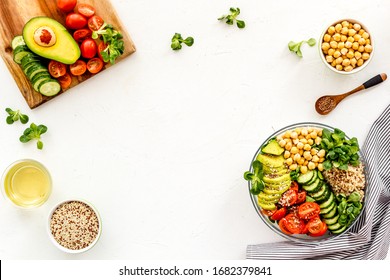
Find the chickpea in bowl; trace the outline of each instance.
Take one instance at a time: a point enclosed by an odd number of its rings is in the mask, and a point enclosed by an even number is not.
[[[350,19],[345,19],[336,22],[331,25],[322,33],[319,46],[321,58],[327,67],[336,72],[342,74],[348,74],[355,73],[363,69],[370,61],[374,51],[372,38],[366,27],[358,21]]]

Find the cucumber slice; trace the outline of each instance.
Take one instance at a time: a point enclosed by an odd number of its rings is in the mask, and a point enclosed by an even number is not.
[[[49,96],[53,96],[57,94],[61,91],[61,87],[58,81],[54,79],[48,79],[50,80],[45,80],[39,87],[39,91],[42,95]]]
[[[342,228],[344,226],[341,226],[338,222],[336,223],[328,226],[328,228],[329,230],[334,231]]]
[[[311,194],[310,196],[316,200],[320,198],[320,197],[324,195],[327,190],[327,188],[326,184],[323,183],[319,191]]]
[[[337,208],[336,204],[334,201],[330,206],[326,208],[322,208],[320,211],[320,214],[323,215],[330,213],[333,209],[335,207]]]
[[[340,215],[337,215],[333,217],[328,219],[324,219],[325,223],[329,226],[329,225],[333,225],[333,224],[337,223],[339,216]]]
[[[335,202],[335,196],[334,198],[333,192],[331,192],[329,198],[324,202],[320,204],[320,209],[328,208],[331,204]]]
[[[39,88],[43,81],[51,79],[51,77],[49,73],[43,73],[41,74],[37,74],[31,81],[32,84],[35,91],[39,92]]]
[[[317,199],[317,203],[320,204],[326,201],[330,196],[330,194],[333,192],[328,188],[330,187],[326,187],[326,191],[325,192],[322,196]],[[324,185],[326,185],[325,182]]]
[[[26,76],[31,80],[32,80],[34,76],[38,73],[43,72],[48,72],[47,68],[41,64],[39,63],[35,63],[25,71]]]
[[[345,231],[347,227],[348,226],[344,226],[336,230],[334,230],[331,232],[334,234],[339,234]]]
[[[31,53],[31,52],[26,45],[21,45],[16,47],[13,53],[13,59],[17,64],[21,64],[22,59],[27,55]]]
[[[304,185],[309,185],[313,184],[316,180],[318,178],[317,173],[318,172],[314,171],[314,174],[311,180]]]
[[[18,35],[20,36],[15,36],[11,42],[12,49],[15,50],[16,48],[17,47],[21,45],[26,45],[24,40],[23,37],[24,36]]]
[[[322,181],[321,181],[317,178],[315,182],[310,185],[304,185],[302,186],[304,190],[305,190],[310,193],[312,193],[316,192],[320,190]]]
[[[321,171],[318,170],[317,173],[318,178],[321,178],[319,179],[324,180],[324,178],[321,172]]]
[[[35,62],[41,62],[41,59],[37,56],[31,52],[29,53],[23,57],[21,61],[21,65],[23,69],[26,69],[29,64]]]
[[[308,182],[313,178],[315,171],[310,170],[310,171],[307,172],[307,173],[299,175],[298,179],[297,180],[298,183],[301,184],[306,184]]]
[[[337,215],[338,215],[338,212],[336,204],[331,204],[333,205],[332,209],[329,213],[325,214],[323,214],[323,218],[327,219],[332,218]]]

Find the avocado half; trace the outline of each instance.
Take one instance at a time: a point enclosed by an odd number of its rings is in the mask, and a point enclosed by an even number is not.
[[[77,43],[64,26],[55,20],[49,17],[39,16],[30,19],[25,25],[23,29],[23,39],[30,50],[40,56],[67,64],[72,64],[76,62],[80,56],[80,49]],[[38,44],[36,41],[36,32],[41,28],[49,28],[52,32],[53,36],[49,35],[50,38],[54,38],[54,41],[47,45]]]

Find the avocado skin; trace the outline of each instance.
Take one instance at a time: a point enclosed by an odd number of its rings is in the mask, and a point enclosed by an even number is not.
[[[81,53],[78,45],[71,35],[64,26],[55,20],[48,17],[41,16],[32,18],[24,25],[23,32],[23,38],[26,44],[31,51],[40,56],[49,59],[55,60],[61,62],[65,64],[72,64],[76,62],[79,58]],[[43,47],[37,44],[34,40],[34,32],[42,26],[46,26],[51,28],[54,32],[56,36],[56,42],[53,46],[47,47]]]

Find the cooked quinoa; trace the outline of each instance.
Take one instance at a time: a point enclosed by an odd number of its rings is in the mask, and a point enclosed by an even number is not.
[[[84,203],[79,201],[71,201],[60,205],[54,212],[51,218],[50,229],[55,240],[63,247],[73,250],[79,250],[88,247],[97,237],[99,230],[99,221],[95,212],[91,207]]]
[[[335,168],[322,172],[323,176],[330,185],[333,191],[336,195],[340,194],[344,194],[348,196],[356,190],[361,196],[361,200],[363,200],[364,194],[365,181],[364,168],[362,162],[356,167],[349,165],[347,170],[342,170]]]

